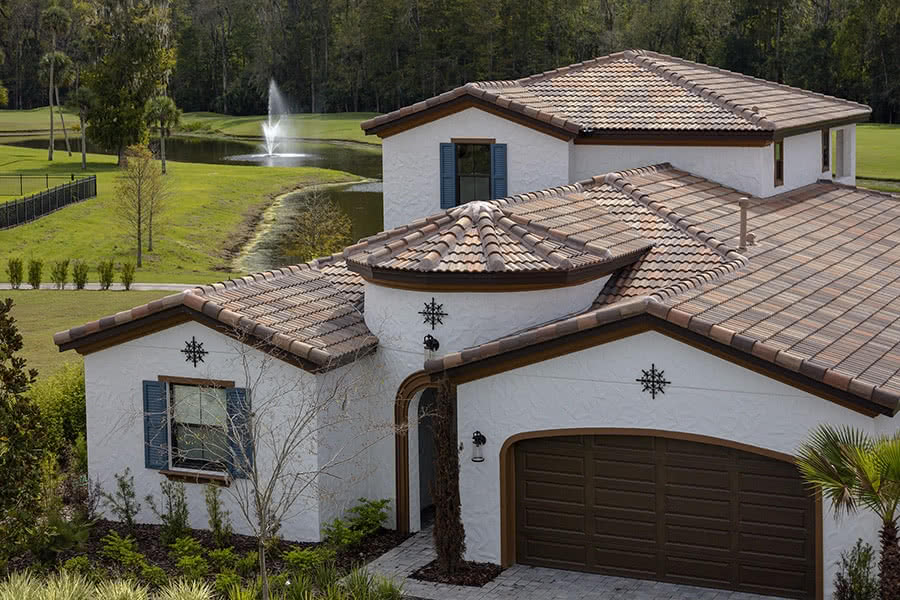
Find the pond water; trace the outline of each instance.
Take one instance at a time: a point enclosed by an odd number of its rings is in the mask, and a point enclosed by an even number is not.
[[[174,137],[168,139],[166,145],[166,159],[183,162],[254,165],[264,169],[269,166],[310,166],[340,170],[378,181],[327,187],[322,190],[349,215],[352,225],[352,238],[356,240],[379,232],[383,229],[382,165],[381,146],[341,142],[287,141],[280,144],[278,151],[295,155],[289,158],[274,161],[253,159],[247,156],[261,152],[260,142],[204,137]],[[285,256],[281,250],[291,218],[296,212],[300,193],[286,195],[274,209],[273,222],[256,241],[251,251],[243,257],[239,266],[241,270],[266,270],[291,264],[296,261]],[[36,148],[47,148],[46,137],[13,141],[12,145]],[[57,150],[65,150],[65,139],[57,138],[54,145]],[[102,153],[102,150],[89,142],[87,148],[89,152]],[[78,148],[78,143],[73,141],[73,154]]]

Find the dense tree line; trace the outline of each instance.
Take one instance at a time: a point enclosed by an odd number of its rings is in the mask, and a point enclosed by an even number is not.
[[[232,114],[257,114],[265,111],[265,90],[273,77],[300,111],[389,111],[471,80],[510,79],[627,48],[645,48],[871,104],[875,120],[895,122],[900,118],[900,0],[105,0],[105,4],[152,5],[166,15],[166,23],[156,23],[161,48],[172,48],[175,66],[166,71],[166,90],[185,111],[210,110]],[[41,58],[50,49],[51,36],[40,20],[41,12],[53,1],[59,2],[77,16],[85,6],[101,0],[0,0],[0,34],[6,62],[0,67],[12,107],[29,108],[47,103],[47,91],[37,77]],[[88,24],[74,19],[70,33],[58,41],[59,48],[70,56],[78,40],[92,36],[79,30]]]

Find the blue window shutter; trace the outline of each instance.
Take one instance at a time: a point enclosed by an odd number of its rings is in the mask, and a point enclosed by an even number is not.
[[[456,204],[456,153],[455,144],[451,143],[440,143],[440,205],[442,209],[453,208]]]
[[[491,188],[493,199],[503,198],[507,196],[507,144],[491,144]]]
[[[143,381],[144,436],[145,452],[145,467],[151,469],[168,469],[168,415],[165,390],[165,383],[157,381]]]
[[[234,478],[247,478],[253,464],[253,442],[250,430],[250,397],[247,389],[241,388],[228,388],[226,392],[227,398],[227,412],[230,431],[228,436],[231,447],[232,459],[229,465],[229,471]]]

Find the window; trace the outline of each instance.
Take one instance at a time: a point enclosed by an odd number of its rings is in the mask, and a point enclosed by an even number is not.
[[[206,470],[214,470],[223,471],[229,455],[227,429],[227,406],[226,389],[220,388],[171,383],[169,387],[169,395],[172,419],[171,431],[172,457],[172,466]]]
[[[821,132],[822,158],[822,172],[826,172],[830,171],[830,131],[824,128]]]
[[[783,140],[774,142],[774,185],[779,186],[783,185],[784,179],[784,165],[783,144]]]
[[[457,206],[471,201],[491,199],[491,187],[490,183],[491,177],[491,153],[489,144],[456,144],[457,197],[456,202]]]

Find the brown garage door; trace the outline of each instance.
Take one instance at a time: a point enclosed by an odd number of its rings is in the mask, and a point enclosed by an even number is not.
[[[577,570],[790,597],[812,598],[815,591],[815,503],[805,489],[793,464],[730,448],[660,437],[580,436],[526,440],[516,444],[516,519],[517,561],[524,564]]]

